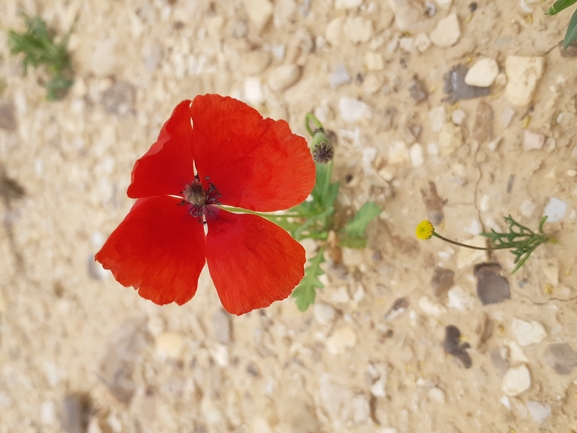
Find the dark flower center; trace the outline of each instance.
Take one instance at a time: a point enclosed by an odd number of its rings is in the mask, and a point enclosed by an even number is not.
[[[181,204],[190,204],[191,206],[189,212],[192,216],[199,218],[199,222],[203,222],[203,217],[205,214],[209,205],[221,204],[219,200],[221,196],[214,184],[209,183],[209,188],[205,190],[203,183],[200,182],[198,175],[195,175],[195,179],[192,183],[187,185],[182,193],[184,198]],[[207,176],[205,180],[209,179]]]

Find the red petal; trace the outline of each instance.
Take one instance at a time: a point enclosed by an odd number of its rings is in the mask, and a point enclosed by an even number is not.
[[[212,206],[207,216],[208,222],[208,232],[206,246],[206,256],[210,273],[224,308],[232,314],[240,315],[255,309],[267,307],[273,302],[287,298],[304,275],[305,252],[302,246],[291,237],[286,231],[269,221],[258,216],[247,214],[234,214]]]
[[[186,185],[194,179],[192,145],[192,132],[190,106],[190,100],[185,100],[178,105],[173,112],[171,117],[164,125],[157,140],[145,155],[136,161],[132,173],[132,181],[127,191],[128,197],[137,198],[171,194],[180,194]]]
[[[202,223],[190,215],[187,206],[178,206],[179,200],[171,197],[159,196],[137,200],[127,216],[110,236],[102,248],[95,257],[105,268],[111,270],[117,281],[126,287],[133,286],[142,297],[161,305],[173,302],[181,305],[190,300],[196,292],[198,279],[205,262],[205,237]]]
[[[306,140],[302,137],[292,134],[286,122],[263,118],[256,110],[237,100],[217,95],[205,95],[195,97],[192,105],[193,131],[193,147],[196,167],[201,178],[208,176],[222,196],[220,200],[223,204],[261,211],[270,211],[286,209],[301,203],[310,194],[315,182],[315,167]]]

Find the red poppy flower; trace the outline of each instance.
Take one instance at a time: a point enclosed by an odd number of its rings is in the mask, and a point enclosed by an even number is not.
[[[126,217],[111,235],[95,257],[125,287],[133,286],[141,296],[158,304],[176,303],[182,305],[193,297],[197,289],[198,278],[206,261],[222,304],[228,312],[239,315],[286,298],[304,276],[305,251],[286,231],[262,217],[251,214],[236,214],[223,209],[219,205],[227,205],[254,211],[266,212],[286,209],[301,203],[312,190],[315,180],[315,168],[305,138],[292,134],[286,122],[263,118],[258,112],[238,100],[217,95],[203,95],[180,103],[162,129],[157,141],[144,156],[136,162],[132,172],[132,180],[127,192],[129,197],[138,199]]]

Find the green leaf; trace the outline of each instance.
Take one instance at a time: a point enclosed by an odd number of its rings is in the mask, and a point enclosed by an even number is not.
[[[577,9],[573,14],[570,20],[565,37],[563,43],[563,48],[566,49],[577,39]]]
[[[345,235],[343,236],[339,236],[338,241],[339,246],[348,248],[357,249],[364,249],[367,244],[367,240],[363,237],[353,237]]]
[[[574,4],[577,2],[577,0],[557,0],[554,4],[546,13],[546,15],[554,15]]]
[[[353,238],[362,238],[365,234],[366,227],[371,220],[379,215],[383,211],[373,202],[366,202],[357,212],[352,220],[343,227],[341,233],[348,235]]]
[[[319,276],[323,275],[324,273],[320,266],[325,260],[324,255],[325,247],[321,247],[311,261],[311,263],[305,270],[305,275],[298,286],[294,290],[291,296],[296,298],[296,304],[298,309],[303,313],[311,305],[315,302],[316,294],[316,289],[324,288],[323,283],[319,280]]]

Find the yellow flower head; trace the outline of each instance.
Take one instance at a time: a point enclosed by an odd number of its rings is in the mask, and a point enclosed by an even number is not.
[[[431,222],[427,220],[424,220],[420,223],[419,223],[416,229],[416,235],[418,239],[423,240],[427,240],[431,238],[434,232],[434,228]]]

